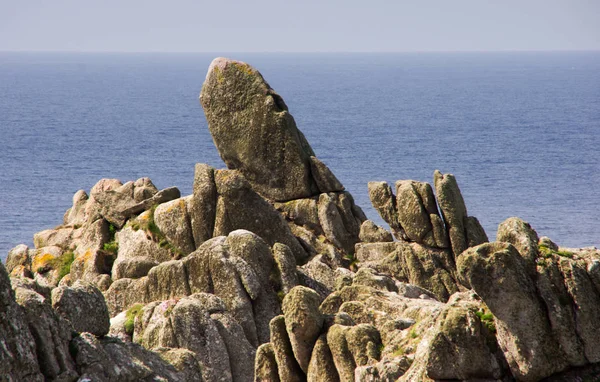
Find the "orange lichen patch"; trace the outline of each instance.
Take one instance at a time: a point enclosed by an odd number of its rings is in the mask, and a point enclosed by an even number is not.
[[[32,267],[33,271],[37,273],[41,273],[49,270],[53,268],[55,261],[57,257],[49,253],[43,253],[43,254],[35,256],[33,260]]]

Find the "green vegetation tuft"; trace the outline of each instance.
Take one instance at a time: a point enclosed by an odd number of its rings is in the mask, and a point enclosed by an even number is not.
[[[405,355],[405,349],[403,347],[399,346],[392,352],[392,356],[395,357],[399,357]]]
[[[135,318],[141,316],[142,312],[143,304],[138,303],[130,307],[126,312],[126,319],[124,324],[125,332],[129,335],[133,335],[134,328]]]
[[[281,290],[277,292],[277,296],[280,303],[282,303],[284,298],[286,294]]]
[[[413,324],[413,326],[409,332],[409,337],[412,339],[414,339],[418,337],[418,335],[416,331],[416,329]]]
[[[482,323],[487,329],[490,333],[495,334],[496,332],[495,321],[494,317],[492,313],[487,313],[486,314],[484,310],[480,310],[474,313],[479,317],[479,318]]]
[[[546,258],[550,258],[554,255],[561,256],[559,257],[573,258],[574,254],[573,252],[562,250],[554,250],[551,248],[543,244],[539,244],[538,247],[539,253],[542,257]]]
[[[53,261],[53,268],[58,269],[59,272],[58,277],[59,281],[64,277],[70,273],[71,265],[73,262],[75,257],[73,251],[67,251]]]
[[[118,249],[118,244],[117,242],[113,240],[113,241],[106,243],[103,245],[103,249],[108,252],[114,255],[117,255]]]

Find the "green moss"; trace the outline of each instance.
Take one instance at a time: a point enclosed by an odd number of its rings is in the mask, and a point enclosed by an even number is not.
[[[554,255],[562,257],[571,258],[573,258],[574,254],[574,253],[570,251],[560,250],[554,250],[551,248],[543,244],[539,244],[538,247],[539,253],[542,257],[546,258],[550,258]]]
[[[118,244],[117,242],[113,240],[113,241],[106,243],[103,246],[103,250],[104,250],[114,255],[116,255],[118,251]]]
[[[282,303],[285,296],[285,293],[281,290],[277,292],[277,296],[280,303]]]
[[[412,339],[414,339],[418,337],[418,335],[416,331],[416,329],[413,324],[413,326],[409,332],[409,337]]]
[[[70,273],[71,265],[73,262],[75,257],[73,251],[67,251],[61,255],[61,256],[54,260],[55,264],[54,268],[59,270],[58,279],[59,281],[64,277]]]
[[[137,317],[141,317],[143,305],[138,303],[130,307],[126,312],[126,319],[124,324],[125,332],[130,335],[133,335],[135,319]]]
[[[399,357],[405,355],[405,349],[403,347],[399,346],[393,351],[391,355],[394,357]]]
[[[491,312],[487,313],[483,310],[480,310],[475,312],[475,313],[479,318],[482,323],[487,329],[490,333],[494,334],[496,333],[495,320],[494,316]]]

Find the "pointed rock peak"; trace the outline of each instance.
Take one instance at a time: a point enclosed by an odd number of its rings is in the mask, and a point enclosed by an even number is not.
[[[315,154],[303,134],[298,129],[284,101],[269,85],[258,71],[246,63],[224,58],[216,58],[211,64],[200,97],[200,101],[205,113],[210,132],[221,157],[229,169],[238,170],[261,196],[274,201],[285,201],[313,196],[319,192],[311,171],[310,157]],[[328,186],[334,182],[332,176],[323,170],[320,181]],[[333,188],[339,188],[337,183]]]

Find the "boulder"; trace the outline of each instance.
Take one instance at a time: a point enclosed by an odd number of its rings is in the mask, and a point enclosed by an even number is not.
[[[285,297],[283,301],[282,308],[284,314],[287,333],[293,350],[294,355],[301,369],[307,373],[312,351],[316,341],[320,334],[323,324],[323,318],[319,310],[319,305],[321,301],[320,297],[314,290],[301,286],[297,286],[290,291]]]
[[[308,197],[318,193],[317,186],[311,175],[311,163],[310,158],[314,153],[303,134],[299,131],[283,99],[270,87],[257,70],[245,63],[224,58],[216,58],[210,65],[200,96],[200,102],[204,110],[211,134],[221,157],[229,169],[239,170],[257,192],[268,199],[279,201],[285,201]],[[325,174],[324,179],[329,180]]]
[[[390,232],[389,232],[382,227],[378,226],[370,220],[365,220],[362,224],[360,228],[359,238],[361,242],[375,243],[378,242],[392,242],[393,238]]]
[[[191,197],[180,198],[158,205],[155,210],[153,215],[155,224],[162,234],[176,249],[181,256],[185,256],[194,251],[195,247],[190,220],[188,213],[188,203],[192,200]]]
[[[0,264],[0,337],[2,340],[2,346],[0,346],[0,369],[4,378],[8,381],[44,381],[44,377],[41,373],[36,352],[36,343],[30,330],[24,313],[20,306],[16,303],[14,293],[11,287],[10,279],[1,261]]]
[[[424,243],[430,246],[435,246],[435,242],[433,238],[431,221],[430,221],[428,208],[437,214],[437,209],[431,188],[429,184],[409,180],[396,182],[396,208],[398,216],[398,221],[408,237],[412,241],[420,243]],[[423,198],[419,191],[423,190]],[[427,207],[423,202],[428,202]],[[433,203],[433,207],[429,204]]]
[[[6,271],[11,275],[17,276],[21,274],[26,275],[33,277],[31,273],[31,259],[29,255],[29,247],[24,244],[20,244],[10,250],[7,257],[5,261]]]
[[[377,182],[373,181],[368,183],[369,196],[372,204],[384,221],[390,226],[392,233],[396,239],[401,240],[406,239],[407,237],[404,232],[398,221],[398,213],[396,207],[396,198],[391,188],[388,183],[383,181]]]
[[[471,248],[459,256],[457,266],[461,281],[466,286],[470,287],[483,299],[495,318],[498,342],[503,350],[513,375],[519,380],[528,381],[535,381],[563,370],[568,366],[564,352],[558,345],[552,333],[546,314],[546,309],[536,292],[536,287],[530,276],[532,273],[527,262],[512,244],[497,242],[484,244]]]
[[[199,247],[204,242],[213,237],[213,232],[215,223],[217,199],[218,195],[214,178],[214,168],[204,164],[196,164],[195,168],[192,199],[188,205],[189,209],[190,223],[192,231],[195,247]]]
[[[273,318],[270,323],[270,341],[275,357],[278,369],[277,368],[280,381],[300,382],[306,380],[306,376],[295,358],[291,343],[287,333],[285,319],[283,315],[280,315]]]
[[[106,335],[109,331],[110,325],[108,308],[101,292],[95,287],[85,282],[77,281],[70,287],[59,287],[52,290],[52,308],[62,317],[70,323],[75,331],[80,332],[89,332],[99,337]]]
[[[266,343],[259,346],[256,352],[255,366],[254,371],[254,382],[280,382],[277,364],[271,343]]]
[[[511,243],[528,263],[528,269],[533,270],[538,256],[538,243],[539,239],[537,233],[528,223],[517,217],[511,217],[501,223],[498,228],[496,240],[500,242]]]
[[[461,193],[455,178],[453,174],[443,174],[437,170],[434,173],[434,183],[436,191],[438,204],[447,228],[450,244],[455,257],[468,248],[468,241],[465,229],[465,220],[467,216],[467,210]]]
[[[327,338],[326,334],[321,334],[317,340],[313,349],[307,373],[307,382],[338,382],[340,381],[338,373],[335,366],[331,352],[327,343]]]

